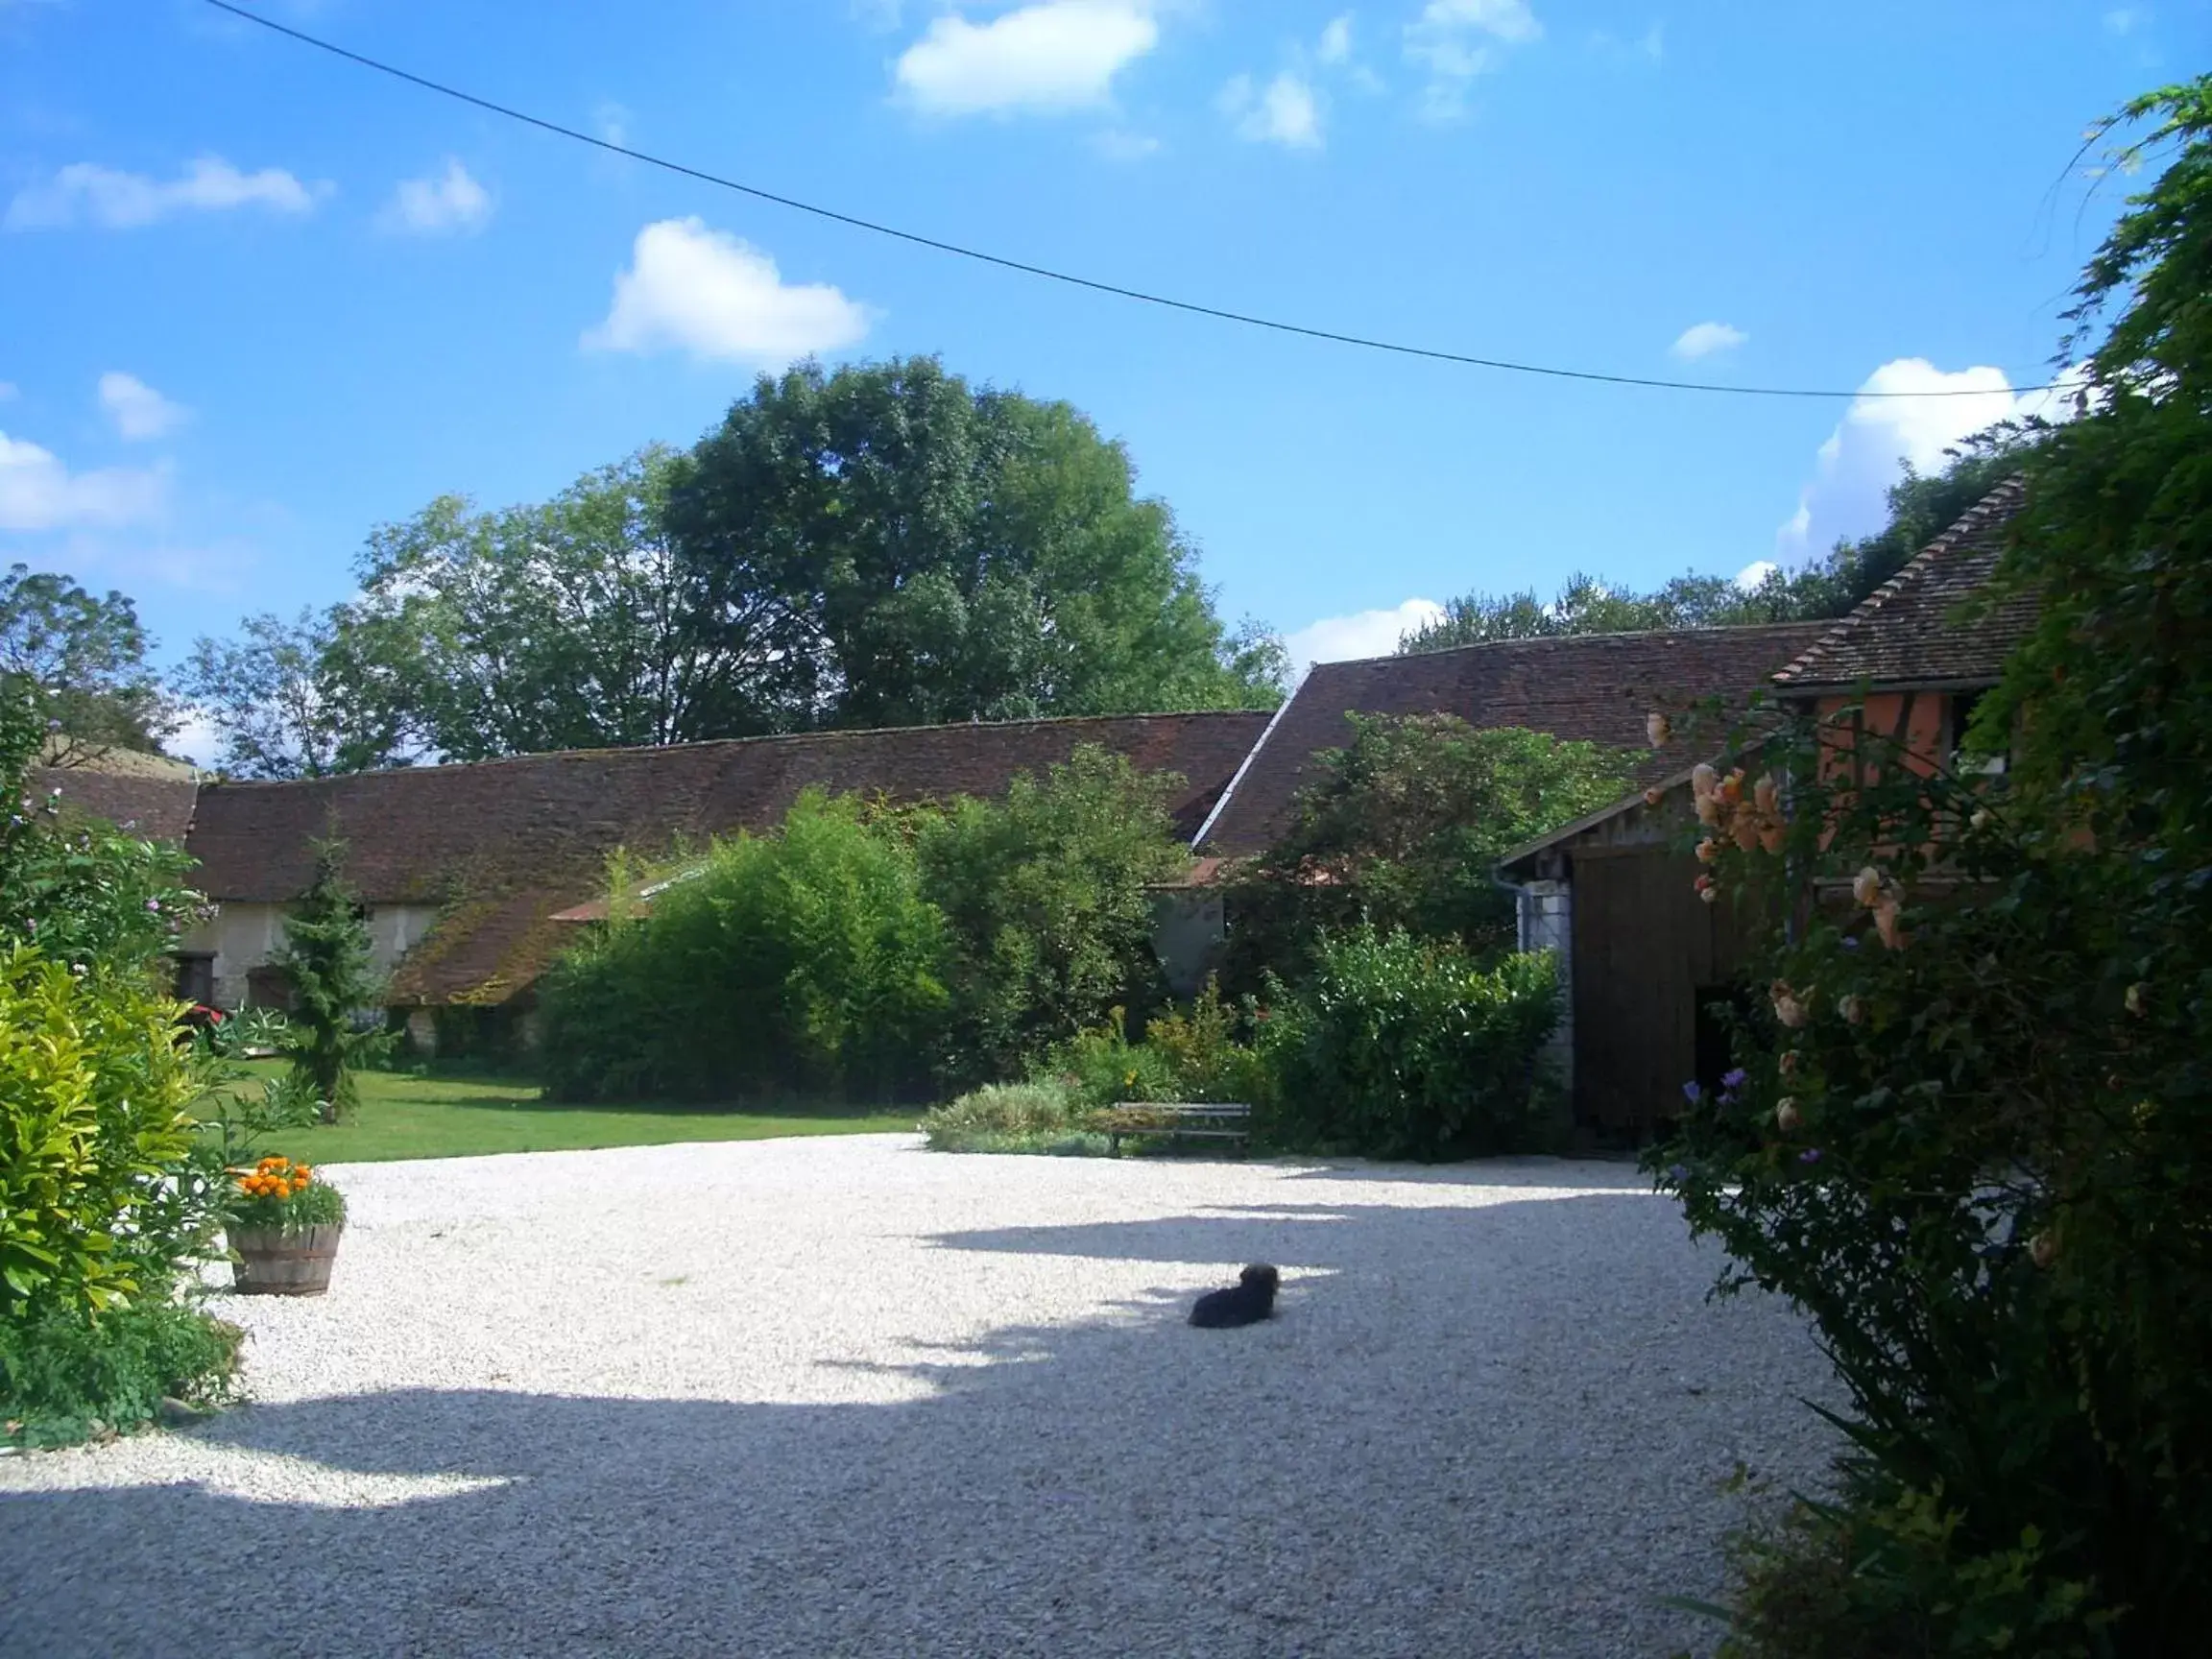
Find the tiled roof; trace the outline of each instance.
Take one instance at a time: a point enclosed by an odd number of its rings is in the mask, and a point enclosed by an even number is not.
[[[1956,616],[1961,602],[1988,582],[2004,551],[2007,525],[2023,504],[2026,480],[2017,476],[1999,486],[1773,678],[1777,685],[1789,690],[1870,685],[1928,685],[1995,682],[2009,652],[2033,626],[2036,609],[2032,595],[2012,593],[1968,621]]]
[[[1203,839],[1202,853],[1241,856],[1262,852],[1290,825],[1296,793],[1316,771],[1315,752],[1343,746],[1351,735],[1346,712],[1373,715],[1456,714],[1479,729],[1522,727],[1639,753],[1638,782],[1680,769],[1703,752],[1687,730],[1663,751],[1652,752],[1646,736],[1647,714],[1716,696],[1739,702],[1834,625],[1816,622],[1498,641],[1435,652],[1315,665],[1274,724]]]
[[[180,776],[164,776],[73,766],[33,770],[27,782],[40,802],[55,788],[61,789],[64,813],[81,812],[105,819],[147,840],[183,839],[192,819],[197,786],[188,771]]]
[[[1265,714],[1231,712],[1030,721],[733,740],[658,748],[573,752],[295,782],[204,785],[188,846],[202,863],[197,882],[216,901],[289,902],[311,878],[311,840],[333,832],[348,844],[348,878],[369,902],[434,904],[446,909],[432,935],[404,961],[393,988],[399,1002],[503,1001],[532,981],[570,935],[552,916],[591,897],[615,846],[659,855],[677,842],[773,825],[806,784],[908,800],[999,793],[1017,772],[1038,772],[1088,742],[1125,754],[1141,771],[1176,773],[1187,781],[1171,803],[1184,834],[1191,833],[1265,723]]]

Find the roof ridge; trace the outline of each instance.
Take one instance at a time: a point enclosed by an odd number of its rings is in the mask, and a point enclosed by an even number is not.
[[[1473,652],[1588,642],[1594,640],[1683,637],[1706,638],[1718,636],[1743,636],[1819,626],[1819,619],[1792,619],[1777,621],[1555,634],[1483,640],[1416,652],[1391,652],[1364,658],[1332,660],[1310,663],[1310,670],[1420,660]]]
[[[1991,519],[2008,517],[2026,491],[2025,471],[2012,473],[1980,498],[1895,572],[1842,617],[1826,633],[1771,677],[1775,685],[1792,685],[1798,676],[1816,666],[1824,653],[1843,643],[1862,624],[1920,581],[1956,546],[1983,531]]]
[[[787,744],[976,729],[1005,731],[1122,722],[1269,717],[1269,709],[1156,710],[1118,714],[1045,716],[995,721],[948,721],[907,726],[883,726],[697,739],[662,744],[631,744],[542,750],[479,758],[375,768],[306,778],[220,780],[206,776],[200,787],[288,787],[305,783],[337,783],[358,779],[397,776],[425,776],[461,768],[491,768],[555,759],[704,751],[746,745]]]

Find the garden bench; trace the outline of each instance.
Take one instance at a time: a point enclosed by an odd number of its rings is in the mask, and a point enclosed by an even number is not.
[[[1229,1140],[1248,1146],[1252,1107],[1245,1103],[1118,1102],[1096,1116],[1094,1126],[1108,1136],[1110,1155],[1118,1156],[1119,1143],[1124,1137],[1153,1136]]]

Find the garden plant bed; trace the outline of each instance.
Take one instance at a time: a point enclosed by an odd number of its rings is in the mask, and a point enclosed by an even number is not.
[[[1717,1257],[1687,1242],[1678,1211],[1622,1166],[1527,1160],[1454,1167],[931,1157],[904,1135],[358,1166],[334,1171],[350,1203],[343,1266],[322,1299],[215,1297],[214,1310],[245,1326],[251,1405],[192,1431],[0,1462],[0,1527],[12,1543],[0,1650],[112,1657],[173,1652],[827,1654],[1667,1654],[1712,1632],[1661,1599],[1719,1589],[1719,1534],[1741,1511],[1719,1488],[1740,1460],[1789,1482],[1816,1479],[1828,1441],[1799,1397],[1827,1395],[1823,1365],[1797,1321],[1769,1301],[1706,1302]],[[1194,1332],[1181,1323],[1191,1297],[1257,1260],[1285,1269],[1277,1317],[1244,1332]]]

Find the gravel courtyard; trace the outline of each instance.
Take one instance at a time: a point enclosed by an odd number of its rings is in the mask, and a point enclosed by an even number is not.
[[[1777,1305],[1703,1300],[1718,1261],[1627,1166],[1530,1160],[1449,1168],[949,1156],[887,1135],[367,1166],[333,1171],[354,1211],[327,1298],[216,1300],[246,1327],[252,1405],[189,1431],[0,1462],[0,1653],[32,1655],[1665,1655],[1711,1646],[1710,1626],[1658,1603],[1716,1589],[1718,1533],[1741,1511],[1716,1489],[1739,1460],[1789,1480],[1815,1475],[1826,1445],[1798,1398],[1827,1392],[1811,1340]],[[1250,1331],[1196,1332],[1180,1322],[1190,1297],[1255,1260],[1285,1269],[1277,1319]]]

